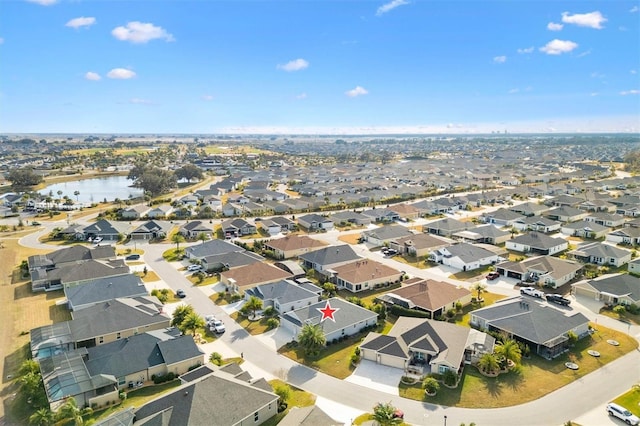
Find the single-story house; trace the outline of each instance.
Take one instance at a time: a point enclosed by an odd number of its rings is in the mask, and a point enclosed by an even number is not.
[[[475,227],[474,223],[466,222],[462,222],[452,218],[444,218],[439,220],[423,225],[423,232],[442,236],[449,237],[453,234],[457,232],[469,229]]]
[[[180,227],[178,232],[183,235],[187,239],[194,239],[199,237],[200,234],[205,234],[209,240],[213,238],[213,230],[211,226],[207,226],[203,221],[198,220],[194,220],[186,223]]]
[[[405,226],[397,225],[389,225],[387,226],[383,226],[370,230],[364,231],[361,235],[364,240],[375,246],[381,246],[387,244],[391,241],[396,239],[416,235]]]
[[[74,285],[65,284],[63,289],[66,297],[69,310],[74,311],[89,308],[101,303],[118,298],[147,296],[148,292],[139,276],[132,274],[122,274],[124,275],[111,276],[93,279]]]
[[[584,220],[581,221],[571,222],[562,225],[561,231],[564,235],[573,236],[590,239],[596,239],[604,237],[611,229],[608,227]]]
[[[389,248],[394,249],[400,254],[405,254],[416,257],[421,257],[428,256],[430,252],[452,244],[451,240],[431,234],[420,233],[394,239],[389,241],[388,244]]]
[[[584,219],[585,221],[597,223],[597,224],[611,228],[615,228],[623,226],[625,222],[625,217],[614,213],[602,212],[595,212],[597,213],[592,213]]]
[[[432,252],[429,257],[432,261],[464,271],[468,271],[477,269],[483,266],[494,264],[499,261],[499,256],[495,253],[484,248],[474,245],[466,243],[460,243],[438,249]]]
[[[384,208],[372,208],[374,209],[365,210],[361,213],[365,216],[371,218],[372,222],[381,223],[389,223],[393,222],[397,220],[401,217],[398,213],[392,210]]]
[[[47,269],[46,268],[30,270],[33,291],[48,291],[61,289],[66,285],[76,285],[86,283],[99,278],[112,277],[130,274],[130,269],[122,259],[108,260],[96,260],[90,259],[73,264],[67,263]]]
[[[387,284],[398,282],[402,276],[402,272],[376,261],[368,259],[361,259],[353,262],[338,266],[333,266],[330,280],[339,288],[343,288],[355,293],[380,287]]]
[[[82,228],[85,240],[94,239],[98,237],[102,238],[105,241],[118,241],[122,235],[122,237],[129,234],[130,224],[126,222],[120,222],[110,221],[103,219],[99,219],[98,221]]]
[[[529,258],[519,262],[506,261],[496,265],[496,272],[504,276],[526,282],[530,282],[552,288],[557,288],[578,277],[584,267],[578,262],[566,260],[551,256],[546,255]]]
[[[144,223],[136,228],[129,234],[132,240],[141,240],[162,239],[166,238],[173,226],[170,222],[163,221],[159,220],[151,220]]]
[[[120,217],[123,219],[132,220],[136,220],[146,216],[150,209],[147,205],[138,205],[132,206],[127,208],[120,211]]]
[[[568,255],[577,260],[587,263],[599,265],[609,265],[619,267],[631,261],[632,257],[632,252],[609,244],[598,242],[592,242],[594,243],[585,244],[580,246],[576,249],[569,252]]]
[[[298,217],[298,225],[303,228],[309,231],[326,230],[331,230],[334,228],[334,224],[332,220],[328,217],[323,216],[318,214],[309,214]]]
[[[277,312],[282,313],[301,308],[320,301],[321,295],[289,280],[281,280],[274,283],[260,285],[245,291],[245,299],[248,300],[252,295],[263,301],[263,309],[272,306]],[[323,291],[319,287],[320,293]]]
[[[250,251],[242,251],[238,252],[224,253],[205,257],[200,260],[202,268],[209,273],[218,272],[261,262],[265,260],[262,256]]]
[[[640,306],[640,278],[627,274],[609,274],[594,279],[581,281],[572,285],[573,293],[577,296],[585,296],[602,302],[611,305],[626,304],[624,305],[634,304]]]
[[[426,312],[433,318],[444,315],[448,309],[454,309],[458,302],[465,306],[471,302],[472,294],[468,289],[444,282],[428,279],[412,278],[404,283],[403,287],[393,290],[378,297],[377,298],[389,306],[394,305],[398,305],[407,309],[414,309]]]
[[[359,347],[362,358],[384,365],[402,369],[407,373],[422,376],[430,373],[441,374],[450,371],[460,374],[465,364],[477,361],[484,353],[493,353],[495,342],[494,338],[483,332],[474,329],[445,322],[421,318],[404,317],[398,319],[388,334],[369,333]]]
[[[492,305],[470,312],[470,324],[478,329],[505,333],[515,339],[529,345],[532,353],[536,353],[548,359],[555,358],[568,350],[569,346],[568,332],[573,331],[580,339],[589,333],[589,319],[583,314],[574,310],[558,308],[547,303],[533,298],[523,297],[514,297],[498,301]]]
[[[306,253],[326,247],[328,244],[322,241],[317,240],[304,235],[289,235],[283,238],[273,239],[265,242],[264,245],[267,250],[272,250],[278,259],[288,259],[300,256]]]
[[[242,266],[225,271],[220,272],[220,283],[224,284],[227,290],[232,293],[240,293],[256,286],[279,281],[285,279],[291,278],[292,274],[274,266],[262,262],[258,262],[250,265]]]
[[[151,209],[147,212],[145,216],[149,218],[168,218],[171,213],[172,213],[174,209],[171,205],[160,205]]]
[[[513,222],[512,227],[520,231],[530,231],[546,233],[559,232],[562,226],[562,222],[554,220],[544,217],[533,216],[531,217],[524,217]]]
[[[588,216],[590,212],[567,206],[563,206],[553,209],[549,210],[545,215],[551,219],[556,220],[563,222],[573,222],[582,220]]]
[[[501,208],[492,212],[483,213],[482,218],[484,222],[502,227],[507,226],[512,226],[515,221],[522,218],[524,216],[511,210]]]
[[[540,216],[549,210],[549,207],[545,205],[531,202],[526,202],[509,208],[511,211],[527,217],[531,217]]]
[[[420,209],[415,207],[410,204],[402,203],[389,206],[387,209],[398,214],[401,218],[409,220],[413,220],[419,218],[420,214]]]
[[[297,224],[293,221],[285,217],[281,216],[275,216],[271,218],[272,221],[279,225],[282,231],[292,231],[296,229],[297,228]]]
[[[506,242],[506,249],[526,253],[530,252],[545,255],[551,255],[559,253],[567,249],[568,247],[568,242],[561,238],[554,238],[538,232],[530,232],[519,236],[518,236]]]
[[[331,274],[333,268],[361,259],[361,257],[357,255],[351,246],[347,244],[336,246],[330,246],[299,255],[302,264],[305,269],[313,269],[325,275]]]
[[[255,234],[257,231],[256,226],[241,218],[232,219],[223,221],[221,225],[223,234],[224,234],[225,238],[232,238]]]
[[[606,241],[611,242],[617,244],[622,244],[635,245],[640,244],[640,227],[634,227],[630,226],[615,230],[611,232],[606,235]]]
[[[321,328],[327,341],[333,341],[342,337],[359,333],[362,329],[377,324],[378,315],[372,311],[339,298],[332,298],[292,311],[288,311],[282,314],[281,319],[281,326],[291,334],[296,341],[301,330],[305,324],[312,324],[316,325],[321,324]],[[328,302],[332,309],[337,309],[333,315],[335,320],[326,319],[321,322],[323,314],[319,311],[325,307]]]
[[[452,235],[452,239],[460,240],[464,242],[477,243],[483,243],[496,245],[504,243],[511,237],[511,232],[499,228],[491,224],[487,224],[466,230],[457,232]]]
[[[232,243],[218,239],[213,239],[200,244],[192,245],[185,248],[185,258],[192,260],[201,260],[209,256],[231,253],[237,253],[246,251],[245,249]]]
[[[350,211],[343,211],[332,214],[330,217],[335,224],[343,225],[348,223],[353,224],[359,226],[366,226],[372,223],[372,218],[356,212]]]
[[[270,219],[264,219],[256,222],[257,228],[261,229],[268,234],[272,236],[281,233],[282,229],[280,225],[274,221]]]

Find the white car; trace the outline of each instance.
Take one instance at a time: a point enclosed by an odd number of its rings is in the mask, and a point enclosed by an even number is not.
[[[95,237],[97,238],[93,239],[93,243],[96,244],[101,243],[99,242],[103,241],[103,238],[101,237]]]
[[[210,331],[212,331],[218,334],[224,333],[226,330],[224,323],[220,320],[214,318],[209,324]]]
[[[610,416],[616,417],[624,421],[629,425],[636,426],[640,423],[640,419],[632,413],[623,407],[617,404],[613,403],[609,403],[606,407],[607,411]]]
[[[202,265],[192,264],[187,267],[188,272],[189,271],[198,271],[202,269]]]
[[[539,290],[534,287],[525,287],[520,289],[520,293],[524,295],[526,295],[538,298],[544,298],[545,293],[543,291]]]

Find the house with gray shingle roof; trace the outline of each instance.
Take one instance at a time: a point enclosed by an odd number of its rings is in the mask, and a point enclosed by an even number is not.
[[[594,279],[581,281],[572,285],[573,293],[577,296],[583,296],[587,297],[591,300],[598,300],[610,305],[625,304],[635,304],[640,306],[640,278],[627,274],[609,274]]]
[[[435,262],[455,268],[462,271],[468,271],[477,269],[483,266],[494,264],[498,262],[499,258],[497,254],[486,249],[478,246],[466,243],[460,243],[437,249],[430,254],[429,259]]]
[[[462,222],[452,218],[444,218],[439,220],[423,225],[422,231],[426,233],[433,234],[441,236],[450,237],[453,233],[465,230],[476,226],[472,223],[468,222]]]
[[[578,276],[581,272],[583,268],[582,264],[574,261],[570,261],[551,256],[537,256],[518,262],[506,261],[496,265],[496,271],[501,275],[523,281],[532,282],[546,287],[555,288],[559,287],[569,282]]]
[[[213,230],[211,226],[207,226],[203,221],[198,220],[194,220],[186,223],[182,226],[180,228],[178,232],[188,239],[193,239],[197,238],[201,234],[207,235],[208,239],[213,239]]]
[[[611,232],[606,235],[606,241],[617,244],[622,244],[633,245],[640,244],[640,227],[630,226],[625,226],[624,228],[618,229]]]
[[[336,246],[332,246],[323,248],[299,255],[299,258],[306,269],[312,268],[321,273],[326,275],[331,273],[329,270],[335,267],[340,266],[362,258],[347,244]]]
[[[499,226],[512,226],[514,221],[520,219],[524,216],[511,210],[501,208],[492,212],[482,213],[482,220],[486,223],[493,224]]]
[[[246,291],[245,298],[247,301],[252,295],[263,301],[263,308],[273,306],[275,310],[281,313],[301,308],[310,304],[320,301],[320,295],[297,284],[288,280],[282,280],[277,282],[268,284],[260,285]]]
[[[589,212],[578,209],[573,207],[563,206],[548,211],[545,216],[551,219],[556,220],[563,222],[573,222],[582,220],[588,216],[589,216]]]
[[[588,334],[589,319],[583,314],[574,310],[562,309],[530,297],[516,297],[498,301],[492,305],[470,312],[470,324],[479,329],[506,333],[529,345],[532,353],[536,353],[548,359],[554,358],[565,352],[569,347],[569,340],[568,333],[572,330],[580,339]]]
[[[318,214],[309,214],[298,217],[298,224],[303,228],[309,231],[325,230],[329,230],[333,229],[334,225],[333,221],[328,217],[323,216]]]
[[[540,216],[546,212],[550,209],[547,205],[530,202],[526,202],[509,208],[511,211],[527,217]]]
[[[569,252],[568,255],[579,261],[599,265],[609,265],[617,267],[624,265],[631,261],[632,255],[631,251],[608,244],[599,242],[592,242],[594,243],[585,244],[580,246],[576,249]]]
[[[158,220],[151,220],[142,224],[136,228],[129,234],[132,240],[143,240],[162,239],[166,238],[173,226],[170,222]]]
[[[352,211],[344,210],[346,211],[336,212],[330,216],[333,222],[337,224],[345,224],[349,223],[354,224],[360,226],[364,226],[368,225],[372,222],[372,218],[363,214]]]
[[[468,230],[457,232],[452,235],[452,239],[461,240],[464,242],[492,244],[495,245],[504,243],[510,238],[511,232],[499,228],[491,224],[487,224],[468,229]]]
[[[583,220],[593,222],[600,225],[612,228],[620,227],[624,225],[625,221],[625,217],[621,215],[613,213],[605,212],[596,212],[592,213]]]
[[[524,217],[513,222],[512,226],[520,231],[530,231],[546,233],[556,232],[560,230],[563,222],[558,221],[545,217],[531,216],[533,217]]]
[[[531,252],[536,254],[549,255],[560,253],[568,248],[568,242],[561,238],[554,238],[538,232],[531,232],[518,236],[506,242],[506,249],[527,253]]]
[[[382,208],[372,208],[374,209],[365,210],[361,213],[365,216],[369,217],[373,222],[380,223],[392,223],[400,218],[400,214],[390,209]]]
[[[47,291],[61,289],[66,285],[76,285],[88,282],[99,278],[130,274],[130,269],[122,259],[110,260],[94,260],[93,259],[75,263],[66,263],[49,269],[41,268],[30,271],[32,282],[32,291],[38,291],[42,290]]]
[[[401,238],[416,235],[405,226],[397,225],[389,225],[383,226],[362,232],[361,236],[366,241],[376,246],[381,246],[388,243],[393,240]]]
[[[120,298],[146,296],[148,293],[141,279],[137,275],[131,274],[122,275],[97,278],[93,280],[89,280],[79,285],[64,285],[64,291],[68,306],[71,311],[81,310],[109,300]]]
[[[459,374],[466,364],[478,359],[485,353],[493,353],[495,339],[487,334],[471,328],[434,320],[408,317],[399,317],[394,325],[387,335],[376,333],[369,333],[360,346],[360,352],[363,359],[372,361],[380,364],[405,370],[405,372],[422,376],[430,373],[443,374],[449,370]]]
[[[582,220],[580,221],[566,223],[561,227],[561,231],[564,235],[592,239],[596,239],[604,237],[611,229],[611,228],[592,222]]]
[[[200,244],[190,246],[185,249],[185,256],[189,259],[202,259],[208,256],[213,256],[222,254],[243,252],[246,250],[234,244],[220,239],[213,239]]]
[[[131,226],[126,222],[120,222],[110,221],[103,219],[101,219],[96,222],[86,226],[81,229],[86,239],[94,239],[97,237],[101,237],[105,241],[118,241],[121,235],[127,235]]]
[[[320,324],[327,341],[333,341],[338,339],[343,336],[353,335],[359,333],[362,329],[376,324],[378,315],[374,312],[339,298],[331,298],[291,311],[284,312],[281,318],[281,326],[296,338],[305,324],[312,324],[316,325]],[[336,308],[338,309],[334,314],[335,321],[327,319],[321,322],[322,314],[319,310],[325,308],[326,303],[330,304],[331,308]]]

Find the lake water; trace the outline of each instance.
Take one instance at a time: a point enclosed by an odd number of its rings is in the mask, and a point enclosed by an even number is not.
[[[74,201],[86,204],[102,202],[105,198],[110,202],[118,198],[124,201],[132,197],[139,197],[143,195],[143,189],[129,187],[134,181],[126,179],[126,176],[111,176],[107,177],[87,179],[67,182],[50,185],[38,192],[46,197],[52,190],[53,198],[58,198],[58,190],[62,191],[62,196],[66,195]],[[76,190],[80,193],[77,197],[73,194]]]

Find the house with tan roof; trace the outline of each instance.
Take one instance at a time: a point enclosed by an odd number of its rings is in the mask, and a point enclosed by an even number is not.
[[[273,239],[264,244],[267,249],[273,251],[277,259],[290,259],[312,251],[326,247],[328,243],[314,239],[304,235],[292,235],[283,238]]]
[[[405,282],[405,286],[382,295],[377,298],[389,306],[394,305],[398,305],[408,309],[415,309],[428,313],[430,318],[435,318],[443,315],[447,310],[455,307],[458,302],[465,306],[471,302],[472,294],[469,290],[463,287],[458,287],[448,283],[429,279],[423,280],[419,278],[414,278]]]
[[[400,204],[392,205],[388,207],[388,210],[397,213],[400,217],[405,219],[412,220],[419,218],[421,210],[409,204],[402,203]]]
[[[364,259],[333,268],[333,273],[330,279],[338,288],[343,288],[355,293],[366,290],[374,289],[386,284],[398,282],[402,276],[402,272],[376,261],[367,259]]]
[[[407,254],[411,256],[420,257],[428,256],[430,252],[447,246],[452,244],[452,241],[445,238],[423,233],[421,234],[415,234],[394,239],[394,240],[389,241],[389,247],[398,251],[399,254]]]
[[[524,281],[533,282],[547,287],[556,288],[562,286],[575,278],[581,273],[583,266],[578,262],[566,260],[551,256],[536,256],[520,262],[514,262],[508,261],[501,263],[496,266],[496,272],[504,276]]]
[[[227,290],[233,293],[240,293],[245,290],[260,285],[279,281],[285,279],[292,278],[292,274],[269,264],[257,262],[253,264],[239,267],[225,271],[220,272],[220,282],[225,285]]]

